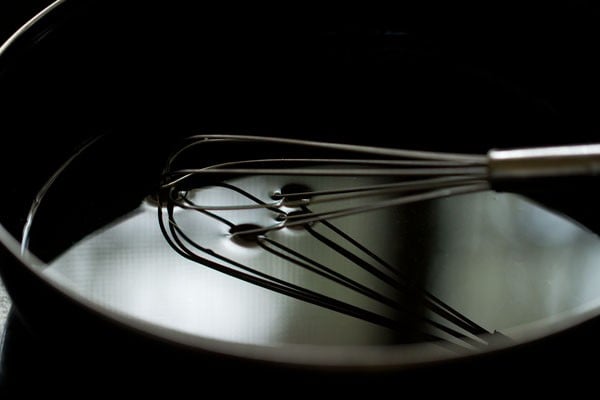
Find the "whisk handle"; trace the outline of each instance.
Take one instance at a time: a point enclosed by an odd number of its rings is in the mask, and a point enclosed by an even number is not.
[[[594,190],[597,186],[600,175],[600,144],[590,144],[554,147],[508,150],[493,150],[488,153],[489,163],[489,179],[492,189],[501,192],[511,192],[523,195],[586,226],[593,231],[600,235],[600,216],[597,211],[600,200],[600,192]]]
[[[579,176],[600,176],[600,144],[589,144],[587,145],[577,145],[518,149],[512,150],[492,150],[488,152],[489,166],[489,177],[491,182],[510,180]]]

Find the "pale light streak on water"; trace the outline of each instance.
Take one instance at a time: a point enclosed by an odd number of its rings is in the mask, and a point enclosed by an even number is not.
[[[600,248],[597,236],[517,196],[486,192],[366,213],[335,220],[334,224],[389,263],[423,279],[424,289],[489,331],[510,329],[518,325],[540,320],[600,298]],[[164,327],[194,335],[236,342],[272,345],[290,343],[330,344],[392,344],[401,339],[385,328],[290,298],[235,279],[180,256],[169,247],[158,226],[156,207],[143,203],[138,209],[111,225],[83,239],[53,261],[46,270],[49,277],[69,286],[101,305]],[[233,260],[388,317],[398,317],[393,310],[315,276],[256,246],[239,245],[228,236],[229,226],[198,212],[177,210],[175,216],[182,229],[198,243]],[[330,247],[299,228],[272,231],[271,238],[338,270],[393,298],[395,291],[358,269]],[[194,191],[190,196],[196,203],[235,204],[248,200],[230,190],[212,187]],[[250,211],[222,211],[219,215],[238,224],[250,223],[265,226],[275,222],[273,211],[261,209]],[[282,185],[275,177],[247,177],[235,182],[269,202],[269,194]],[[425,318],[451,325],[430,309],[417,309]],[[331,183],[314,179],[307,184],[314,188],[331,187]],[[349,244],[321,230],[346,248]],[[205,254],[208,259],[220,261]]]

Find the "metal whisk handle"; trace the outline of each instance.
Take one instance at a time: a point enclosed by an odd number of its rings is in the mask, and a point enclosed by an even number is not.
[[[600,144],[589,144],[587,145],[578,145],[507,150],[492,150],[488,152],[489,168],[489,177],[491,181],[554,177],[577,176],[595,176],[600,175]]]

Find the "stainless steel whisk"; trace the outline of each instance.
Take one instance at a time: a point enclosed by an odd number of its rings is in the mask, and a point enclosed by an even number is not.
[[[215,205],[186,203],[185,207],[204,211],[249,208],[275,208],[284,206],[293,207],[301,205],[338,201],[355,196],[394,194],[394,198],[366,205],[317,213],[289,215],[274,225],[234,232],[233,235],[259,234],[273,230],[325,220],[392,206],[468,193],[489,190],[498,181],[519,180],[546,177],[579,176],[600,175],[600,144],[506,150],[492,150],[486,155],[453,154],[449,153],[407,150],[282,138],[235,135],[201,135],[188,138],[190,142],[173,154],[164,172],[162,188],[176,194],[180,185],[193,177],[215,175],[239,176],[256,175],[317,176],[324,178],[346,176],[393,177],[395,182],[375,185],[351,187],[341,189],[318,191],[275,192],[271,194],[273,202],[243,206],[219,204]],[[171,170],[171,166],[181,154],[192,147],[213,142],[252,142],[270,145],[289,145],[303,147],[309,151],[314,148],[365,155],[378,158],[286,158],[254,159],[250,158],[211,165],[197,169],[186,169]],[[182,205],[177,195],[168,197]]]
[[[550,177],[591,176],[600,174],[600,144],[508,150],[493,150],[484,155],[458,154],[398,149],[282,138],[235,135],[201,135],[190,137],[171,155],[163,172],[159,205],[159,223],[167,241],[182,256],[240,279],[287,295],[393,329],[415,329],[415,324],[407,325],[308,288],[301,287],[237,262],[224,254],[218,254],[187,236],[175,216],[176,208],[197,211],[228,225],[230,238],[248,243],[253,243],[291,263],[312,271],[384,304],[402,309],[402,305],[351,279],[305,254],[300,254],[269,237],[271,232],[286,228],[302,228],[352,262],[408,296],[421,299],[425,307],[451,324],[444,324],[403,308],[410,321],[424,322],[434,330],[418,328],[423,338],[433,340],[443,338],[451,343],[467,347],[486,345],[480,335],[489,332],[436,297],[418,288],[394,268],[330,222],[334,219],[374,210],[445,197],[490,190],[498,183]],[[202,204],[188,194],[197,188],[218,186],[239,194],[249,202],[241,204]],[[284,176],[289,183],[268,193],[251,193],[235,185],[236,179],[252,176]],[[239,212],[259,209],[270,210],[274,216],[273,223],[264,225],[233,223],[217,213],[231,211]],[[298,182],[298,177],[316,177],[324,181],[344,177],[347,182],[364,177],[376,179],[374,184],[333,185],[329,188],[315,190]],[[328,240],[314,231],[311,226],[320,223],[342,240],[343,245]],[[229,158],[210,161],[217,152],[210,145],[222,146]],[[203,148],[202,157],[189,158],[190,150]],[[352,247],[367,255],[360,257],[344,246]],[[347,204],[356,198],[367,199],[358,205]],[[261,157],[264,148],[269,148],[269,156]],[[322,204],[326,209],[316,211],[312,208]],[[167,219],[163,215],[163,209],[167,209]]]

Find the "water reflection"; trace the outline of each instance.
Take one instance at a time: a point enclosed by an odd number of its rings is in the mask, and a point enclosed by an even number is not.
[[[518,196],[486,193],[438,201],[432,209],[436,223],[434,246],[428,281],[429,288],[446,300],[485,325],[501,330],[554,315],[595,299],[600,295],[600,271],[597,267],[600,257],[600,248],[597,236],[561,217]]]
[[[502,330],[547,317],[600,297],[600,271],[593,266],[600,260],[600,247],[596,236],[516,195],[481,193],[366,213],[335,220],[334,225],[390,264],[399,267],[410,283],[424,288],[400,292],[361,272],[337,251],[300,228],[274,231],[271,238],[353,277],[373,289],[389,296],[425,318],[425,322],[416,324],[419,330],[453,341],[452,335],[434,326],[438,323],[464,333],[462,329],[433,307],[432,295],[487,331]],[[407,332],[398,332],[276,293],[230,277],[179,256],[167,244],[158,226],[156,207],[143,203],[137,210],[111,225],[85,238],[52,262],[46,273],[105,306],[172,329],[205,337],[255,344],[309,343],[316,344],[389,344],[424,339]],[[180,219],[187,233],[211,250],[298,284],[396,320],[406,318],[404,314],[308,273],[259,247],[242,246],[228,238],[228,226],[199,212]],[[228,217],[240,223],[266,224],[274,217],[265,210],[258,210],[249,216],[229,211]],[[211,188],[196,194],[206,200],[223,201],[219,196],[240,197],[228,190]],[[256,182],[245,182],[246,186],[260,186],[258,192],[267,194],[282,184],[269,177]],[[342,241],[319,223],[313,229],[350,249],[351,245]],[[189,211],[178,210],[178,218]],[[331,184],[312,182],[313,186]]]

